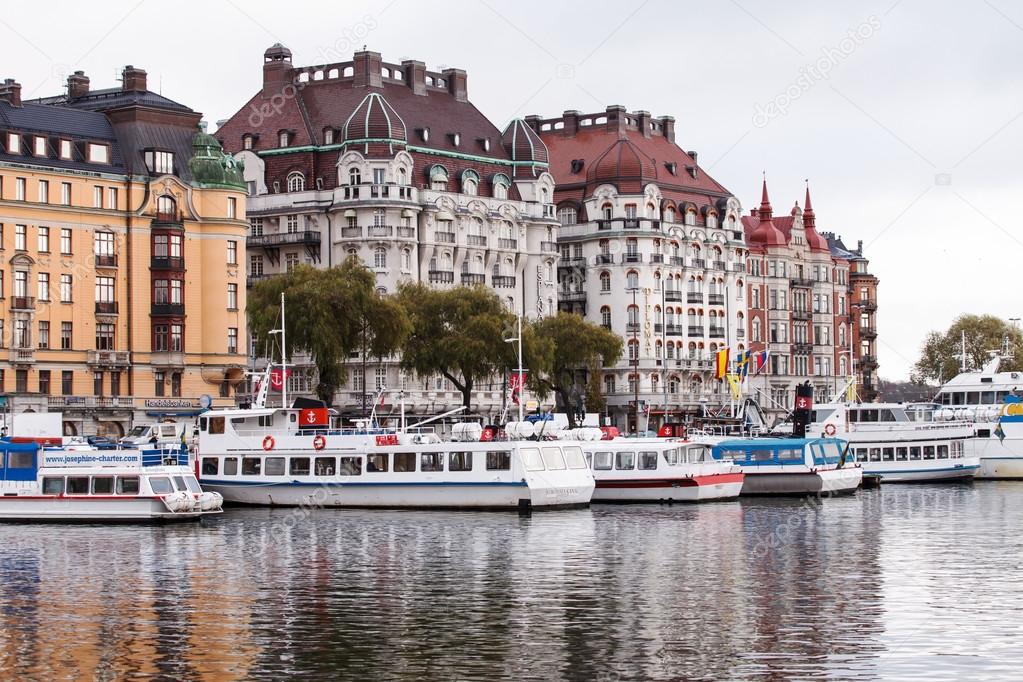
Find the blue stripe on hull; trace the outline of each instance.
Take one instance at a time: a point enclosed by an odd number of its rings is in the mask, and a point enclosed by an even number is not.
[[[334,481],[312,482],[288,481],[281,482],[267,481],[229,481],[209,479],[200,479],[200,484],[225,487],[251,487],[255,486],[270,487],[335,487],[339,488],[346,487],[529,487],[525,481],[511,482],[453,482],[449,481],[435,482],[338,482]]]

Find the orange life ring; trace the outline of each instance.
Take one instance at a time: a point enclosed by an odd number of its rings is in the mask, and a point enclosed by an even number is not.
[[[828,436],[834,436],[836,432],[836,428],[834,424],[828,423],[824,429],[824,433]]]
[[[319,451],[324,449],[326,445],[326,438],[321,434],[319,434],[314,437],[312,444],[314,449]]]
[[[275,441],[273,437],[268,435],[264,438],[262,442],[262,446],[265,451],[269,451],[273,449],[275,444]]]

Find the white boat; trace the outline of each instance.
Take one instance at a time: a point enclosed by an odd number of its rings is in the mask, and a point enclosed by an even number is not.
[[[979,458],[980,468],[976,477],[980,479],[1023,479],[1023,409],[1018,401],[1023,394],[1023,372],[999,372],[1002,356],[996,353],[982,369],[971,371],[965,370],[942,386],[934,399],[938,406],[934,417],[940,421],[966,421],[972,423],[976,438],[967,443],[965,455]]]
[[[970,480],[979,472],[981,462],[977,456],[965,454],[975,436],[972,423],[959,421],[935,422],[933,406],[919,404],[831,402],[815,406],[805,434],[809,437],[837,437],[849,442],[851,458],[861,465],[864,474],[880,476],[883,482],[921,482]]]
[[[203,516],[220,512],[222,499],[219,494],[203,491],[188,464],[188,453],[182,448],[167,450],[119,450],[40,448],[38,444],[1,442],[0,450],[0,521],[84,522],[131,522],[196,520]]]
[[[707,445],[674,441],[639,439],[615,439],[607,441],[585,442],[582,447],[593,474],[596,486],[593,495],[593,501],[616,502],[692,502],[738,498],[743,484],[743,475],[739,468],[730,462],[713,459]]]
[[[714,459],[733,461],[745,475],[741,495],[834,495],[854,492],[861,485],[863,469],[846,455],[846,442],[833,438],[755,438],[738,440],[721,440],[713,446]]]

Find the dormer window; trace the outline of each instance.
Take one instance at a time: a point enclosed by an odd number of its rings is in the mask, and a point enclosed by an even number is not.
[[[491,147],[490,138],[480,138],[479,141],[481,147],[485,152],[489,152]]]
[[[290,133],[287,131],[279,131],[279,147],[284,148],[289,146],[290,137]]]
[[[72,143],[70,140],[62,139],[59,142],[59,155],[61,159],[67,160],[72,158]]]
[[[583,168],[584,164],[584,159],[573,159],[571,162],[571,171],[573,174],[577,174],[581,172]]]
[[[109,163],[109,148],[107,145],[94,143],[87,143],[87,160],[91,163]]]
[[[361,174],[359,168],[352,168],[349,172],[349,185],[357,185],[361,184]]]
[[[174,156],[173,152],[151,149],[144,152],[145,163],[150,173],[155,175],[174,174]]]
[[[430,185],[431,189],[439,191],[447,191],[448,172],[443,166],[438,165],[434,165],[430,171]]]
[[[505,174],[496,174],[493,179],[493,196],[497,199],[507,199],[509,190],[511,183],[510,179]]]
[[[253,136],[249,134],[245,134],[242,139],[242,146],[244,150],[253,150],[254,141]]]
[[[334,129],[326,129],[324,132],[323,143],[326,145],[330,145],[334,143]]]
[[[47,138],[42,136],[36,136],[33,138],[34,150],[35,156],[43,157],[47,156]]]
[[[460,145],[460,133],[453,133],[449,135],[452,145],[456,147]]]
[[[462,193],[467,195],[474,196],[478,194],[479,178],[478,174],[474,171],[468,169],[462,172]]]
[[[288,192],[301,192],[305,190],[305,179],[302,173],[297,171],[290,173],[287,177],[287,182]]]
[[[16,133],[7,133],[7,150],[8,154],[21,154],[21,137]]]
[[[418,128],[417,132],[423,142],[429,142],[430,136],[430,128]]]
[[[677,168],[678,164],[675,162],[666,162],[665,165],[666,169],[673,175],[677,175]]]

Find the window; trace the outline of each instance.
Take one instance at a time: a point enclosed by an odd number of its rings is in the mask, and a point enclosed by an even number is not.
[[[48,253],[50,249],[49,233],[49,227],[41,226],[37,228],[37,250],[41,253]]]
[[[25,319],[19,319],[15,321],[15,335],[14,344],[16,348],[29,348],[31,343],[30,334],[29,320]]]
[[[227,286],[227,308],[230,310],[238,310],[238,285],[235,283],[229,283]]]
[[[103,192],[103,188],[100,186],[93,186],[93,208],[102,208]]]
[[[171,393],[172,397],[181,397],[181,382],[182,376],[180,372],[173,372],[171,375]]]
[[[68,206],[71,205],[72,198],[71,197],[71,189],[72,191],[71,183],[65,182],[61,182],[61,204]]]
[[[21,153],[21,137],[16,133],[7,133],[7,152],[12,155],[19,154]]]
[[[49,395],[51,390],[51,370],[40,370],[38,373],[39,393],[45,395]]]
[[[183,348],[183,326],[180,324],[172,324],[170,327],[170,339],[169,350],[172,352],[182,352]],[[176,373],[171,378],[177,377],[180,381],[180,374]]]
[[[639,470],[656,470],[658,467],[658,453],[653,451],[645,451],[639,453]]]
[[[393,471],[397,473],[408,472],[415,472],[416,458],[416,453],[394,453],[393,458]]]
[[[510,451],[492,451],[486,453],[486,467],[487,471],[498,470],[506,471],[511,469],[511,455]]]
[[[626,219],[635,219],[637,216],[637,204],[626,204],[624,208],[625,208],[625,215]]]
[[[37,289],[38,299],[41,301],[50,301],[50,286],[49,273],[37,273],[37,282],[38,286]]]
[[[349,172],[349,185],[357,185],[361,184],[361,171],[357,168],[352,168]]]
[[[229,197],[227,204],[227,218],[232,219],[237,218],[237,199],[234,197]]]
[[[238,265],[237,254],[237,241],[233,240],[229,240],[227,243],[227,265]]]
[[[367,473],[374,472],[388,472],[388,454],[371,454],[366,456],[366,469]]]
[[[114,278],[103,276],[101,277],[96,277],[95,289],[96,299],[96,303],[110,303],[114,301]]]
[[[27,250],[27,225],[15,225],[15,249],[22,251]]]
[[[241,470],[243,475],[256,476],[260,475],[262,462],[259,457],[243,457]]]
[[[46,180],[39,180],[38,189],[38,199],[39,203],[49,203],[49,182]]]
[[[73,372],[72,370],[64,370],[61,374],[61,389],[62,395],[73,395],[74,391]]]
[[[154,381],[154,396],[161,397],[165,395],[165,373],[162,371],[157,371],[153,373]]]
[[[174,155],[172,152],[159,150],[146,150],[144,154],[146,166],[152,174],[174,174]]]
[[[114,255],[114,234],[110,232],[96,232],[94,236],[94,252],[96,256],[105,257],[109,257]]]
[[[103,372],[95,372],[93,376],[94,385],[93,387],[94,395],[99,396],[103,396]]]
[[[297,253],[293,252],[290,252],[285,255],[285,259],[286,271],[290,273],[299,265],[299,257]]]
[[[420,456],[420,471],[425,472],[438,472],[443,471],[443,464],[444,458],[443,453],[422,453]]]
[[[114,187],[109,187],[107,193],[107,208],[113,210],[117,210],[118,189]]]
[[[21,201],[26,201],[26,178],[20,178],[16,178],[16,200]]]
[[[456,472],[471,471],[473,467],[473,452],[450,452],[448,460],[448,472]]]
[[[374,267],[380,269],[387,267],[387,258],[386,249],[383,247],[376,247],[374,250]]]
[[[60,348],[63,350],[68,350],[72,348],[72,322],[66,321],[61,323],[61,337]]]
[[[615,470],[631,470],[635,469],[635,452],[618,452],[615,456]]]
[[[62,139],[59,142],[59,155],[61,159],[72,159],[72,144],[70,140]]]
[[[62,255],[71,255],[72,251],[72,233],[70,228],[62,228],[60,234],[60,251]]]
[[[289,133],[286,131],[280,131],[279,134],[278,143],[279,147],[287,147],[289,143]]]
[[[600,292],[611,292],[611,280],[610,273],[606,272],[600,272]]]
[[[39,321],[38,326],[38,348],[43,349],[48,349],[50,344],[50,321]]]
[[[87,143],[87,160],[91,163],[109,163],[109,147],[103,144]]]
[[[249,150],[253,149],[253,136],[249,134],[244,135],[242,140],[243,142],[243,150]]]
[[[115,329],[113,324],[107,323],[98,323],[96,326],[96,350],[114,350],[114,339]]]
[[[236,354],[238,351],[238,329],[233,327],[227,330],[228,334],[227,351],[230,354]]]

